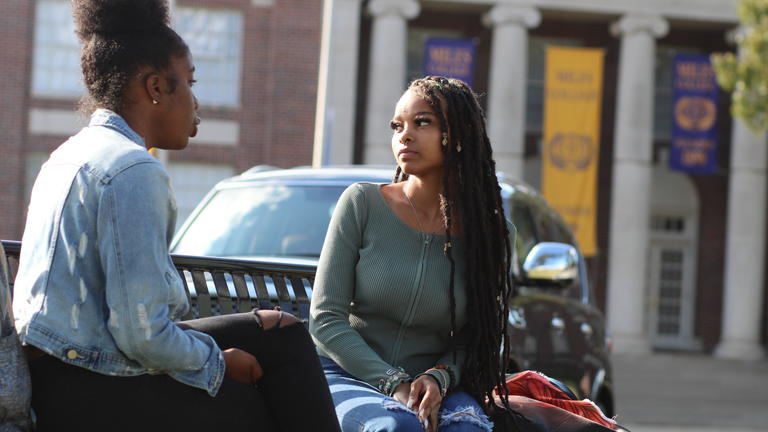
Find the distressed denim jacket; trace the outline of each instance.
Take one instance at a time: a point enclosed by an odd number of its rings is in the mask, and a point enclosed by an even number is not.
[[[176,208],[166,170],[147,151],[143,139],[118,115],[108,110],[98,110],[92,116],[90,124],[60,146],[43,166],[33,188],[23,240],[13,306],[16,328],[23,343],[35,346],[65,362],[107,375],[128,376],[150,373],[165,373],[185,384],[203,389],[212,395],[216,394],[223,378],[225,367],[221,351],[210,336],[190,330],[183,331],[172,322],[184,315],[189,308],[182,281],[169,256],[168,247],[175,226]]]

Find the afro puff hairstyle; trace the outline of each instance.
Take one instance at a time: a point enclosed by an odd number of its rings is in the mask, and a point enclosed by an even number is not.
[[[150,66],[160,71],[167,71],[173,58],[187,55],[190,50],[183,40],[169,25],[169,10],[166,0],[72,0],[76,33],[82,44],[81,67],[88,94],[82,101],[83,109],[90,111],[98,107],[120,112],[125,106],[124,96],[126,88],[142,67]],[[174,77],[168,77],[172,91],[176,86]]]

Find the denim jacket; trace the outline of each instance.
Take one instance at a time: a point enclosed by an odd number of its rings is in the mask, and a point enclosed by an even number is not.
[[[43,166],[34,184],[23,239],[13,305],[16,328],[23,343],[35,346],[65,362],[107,375],[128,376],[150,373],[165,373],[181,382],[216,394],[223,378],[225,367],[221,351],[209,335],[190,330],[182,330],[172,322],[184,315],[189,308],[183,284],[167,250],[175,227],[176,207],[166,170],[147,151],[143,139],[118,115],[108,110],[98,110],[92,116],[90,124],[60,146]]]

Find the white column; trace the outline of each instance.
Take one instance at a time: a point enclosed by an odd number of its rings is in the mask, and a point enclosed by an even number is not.
[[[169,164],[169,150],[164,150],[156,147],[150,150],[150,153],[167,168]],[[169,16],[172,24],[173,20],[176,9],[176,0],[168,0]]]
[[[396,104],[405,89],[407,49],[407,20],[416,17],[421,10],[417,0],[371,0],[368,6],[368,11],[373,18],[371,36],[368,81],[364,159],[365,163],[394,165],[394,159],[390,147],[390,138],[392,134],[389,125]]]
[[[640,353],[650,351],[650,344],[647,336],[646,307],[648,273],[647,262],[653,131],[655,38],[662,37],[668,32],[668,22],[657,16],[628,14],[612,25],[613,33],[621,38],[614,145],[611,209],[607,305],[608,327],[614,338],[614,351],[620,352]]]
[[[523,179],[524,159],[526,100],[528,57],[528,29],[538,26],[541,20],[541,13],[536,9],[529,7],[510,5],[496,5],[484,18],[485,24],[493,28],[493,32],[488,101],[488,134],[493,147],[497,169],[519,179]]]
[[[354,129],[356,113],[356,96],[358,61],[358,52],[361,12],[361,0],[325,0],[324,8],[315,128],[313,158],[313,166],[322,166],[332,164],[352,164],[354,149]]]
[[[716,357],[753,360],[762,358],[765,354],[760,341],[760,330],[763,299],[763,279],[764,271],[766,208],[766,174],[767,158],[765,134],[754,134],[740,119],[734,118],[732,137],[726,239],[726,248],[721,340],[715,351]]]

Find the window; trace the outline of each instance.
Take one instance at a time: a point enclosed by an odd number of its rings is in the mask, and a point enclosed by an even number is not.
[[[229,107],[237,107],[240,103],[240,94],[243,22],[241,12],[229,10],[177,7],[173,15],[175,29],[187,43],[191,51],[196,69],[195,76],[198,82],[195,86],[194,91],[201,105]]]
[[[659,46],[656,50],[654,108],[654,140],[668,141],[671,137],[673,117],[672,106],[672,90],[673,62],[675,55],[680,54],[695,54],[700,52],[688,48],[670,47]]]
[[[658,275],[659,283],[656,327],[656,333],[660,336],[678,336],[681,332],[683,316],[682,311],[684,298],[683,294],[684,288],[684,250],[679,248],[665,248],[660,251],[660,270]]]
[[[676,234],[685,234],[685,216],[676,216],[660,215],[656,215],[652,215],[651,220],[651,228],[654,232]]]
[[[574,245],[575,241],[574,237],[570,230],[569,226],[565,222],[554,210],[550,212],[550,222],[552,237],[552,241],[554,241]]]
[[[192,212],[197,205],[211,188],[222,179],[230,177],[234,175],[234,171],[231,166],[226,165],[177,162],[173,162],[166,165],[169,176],[171,180],[177,204],[178,211],[176,227],[178,228]]]
[[[189,45],[196,67],[196,77],[199,83],[195,88],[195,93],[202,105],[233,107],[238,106],[240,101],[241,59],[243,26],[241,13],[235,11],[177,7],[173,13],[175,29]],[[80,60],[80,45],[75,35],[70,1],[64,0],[39,0],[36,7],[32,87],[32,95],[39,96],[72,99],[78,98],[85,92],[81,77]]]
[[[521,267],[526,258],[528,253],[537,242],[535,229],[529,205],[524,198],[516,196],[512,199],[512,204],[511,219],[517,231],[516,243],[515,247],[520,267]]]
[[[526,132],[542,133],[544,120],[544,86],[546,66],[546,48],[549,46],[580,46],[581,44],[578,40],[570,39],[549,38],[537,37],[530,37],[529,40],[527,89],[526,100]]]
[[[206,202],[204,207],[184,232],[180,233],[173,252],[192,255],[237,256],[245,257],[266,256],[319,257],[329,223],[339,197],[345,188],[340,186],[278,184],[267,182],[221,189]]]
[[[80,57],[80,46],[75,34],[70,1],[65,0],[39,0],[36,7],[32,80],[32,95],[37,96],[72,99],[79,98],[84,92],[84,87],[81,80]]]
[[[517,230],[517,237],[515,247],[518,259],[518,264],[521,270],[528,255],[533,247],[542,242],[558,242],[576,246],[573,237],[566,225],[562,222],[557,214],[544,202],[539,199],[524,193],[518,192],[514,194],[511,201],[512,211],[512,220]],[[580,263],[579,270],[579,276],[561,290],[557,294],[576,299],[581,299],[582,285],[587,283],[585,269]],[[541,289],[534,286],[521,286],[522,292],[533,292]],[[544,288],[544,292],[557,292]],[[579,251],[579,260],[584,261]]]
[[[462,38],[462,32],[458,30],[453,30],[433,28],[414,28],[408,29],[407,50],[406,83],[404,83],[404,89],[413,80],[424,76],[424,54],[425,44],[428,39],[437,37],[444,38]]]

